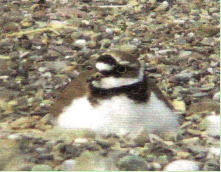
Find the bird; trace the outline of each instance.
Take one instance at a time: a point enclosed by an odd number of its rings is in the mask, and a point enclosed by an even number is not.
[[[151,81],[145,73],[145,64],[143,61],[139,60],[137,54],[128,53],[120,50],[114,50],[100,54],[95,63],[95,70],[83,72],[75,79],[63,90],[60,93],[52,107],[50,113],[53,117],[55,126],[59,128],[73,130],[90,130],[96,133],[106,135],[111,134],[115,134],[120,136],[125,135],[132,137],[138,136],[140,132],[145,131],[149,133],[163,133],[176,131],[179,125],[178,120],[178,116],[174,111],[173,107],[169,100],[161,91],[153,81]]]

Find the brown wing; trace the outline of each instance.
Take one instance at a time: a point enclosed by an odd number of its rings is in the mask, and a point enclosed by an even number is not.
[[[150,91],[152,91],[156,94],[157,98],[158,98],[164,102],[165,102],[165,103],[170,109],[174,110],[174,108],[171,102],[170,101],[169,97],[168,97],[162,93],[162,92],[156,84],[153,79],[148,79],[147,82],[149,88],[147,89]]]
[[[87,71],[82,73],[77,77],[79,78],[74,79],[65,89],[60,92],[58,97],[55,100],[55,101],[50,110],[50,114],[51,114],[53,118],[55,118],[62,112],[64,107],[68,106],[72,101],[75,97],[76,98],[86,95],[86,94],[88,91],[88,87],[87,78],[94,72],[92,71]]]

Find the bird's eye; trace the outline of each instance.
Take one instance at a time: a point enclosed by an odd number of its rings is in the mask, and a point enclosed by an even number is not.
[[[120,66],[122,67],[118,67],[117,70],[117,72],[121,73],[125,73],[127,71],[126,67]]]

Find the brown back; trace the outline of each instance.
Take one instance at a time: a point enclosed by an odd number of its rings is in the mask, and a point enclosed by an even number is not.
[[[54,117],[56,118],[62,111],[64,107],[68,106],[72,101],[75,97],[76,98],[86,95],[89,90],[88,91],[88,87],[87,78],[95,71],[91,70],[93,71],[86,71],[82,73],[75,79],[70,83],[68,85],[65,89],[61,91],[59,95],[56,99],[54,104],[52,106],[50,110],[50,114]]]

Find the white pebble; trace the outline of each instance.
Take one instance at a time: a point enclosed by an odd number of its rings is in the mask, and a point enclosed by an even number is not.
[[[74,143],[79,144],[81,144],[88,143],[88,139],[84,138],[79,138],[75,139]]]
[[[164,169],[164,171],[199,171],[199,164],[198,166],[197,162],[189,160],[178,160],[174,161],[167,165]]]
[[[218,101],[220,101],[220,92],[218,92],[213,95],[213,100]]]
[[[191,32],[186,35],[189,37],[194,37],[196,35],[192,32]]]
[[[87,26],[91,23],[87,20],[82,20],[81,23]]]
[[[213,68],[208,68],[207,71],[211,74],[213,74]]]
[[[209,149],[209,153],[210,153],[216,156],[220,156],[220,148],[212,147],[210,148]]]
[[[16,134],[12,134],[8,136],[8,139],[14,140],[18,140],[21,139],[21,135],[17,133]]]
[[[161,11],[165,10],[169,7],[169,3],[166,1],[163,2],[159,5],[155,11]]]
[[[46,72],[41,75],[46,78],[51,78],[52,77],[51,72]]]
[[[79,39],[75,41],[75,45],[80,47],[83,48],[86,44],[86,40],[82,39]]]
[[[76,160],[72,159],[68,159],[70,160],[66,160],[62,163],[61,168],[62,171],[71,171],[75,170],[76,166]]]
[[[112,29],[108,28],[106,28],[105,32],[109,34],[112,34],[113,33]]]
[[[220,116],[218,115],[211,115],[209,116],[208,116],[205,118],[207,123],[207,131],[208,135],[216,137],[216,136],[220,136]]]

